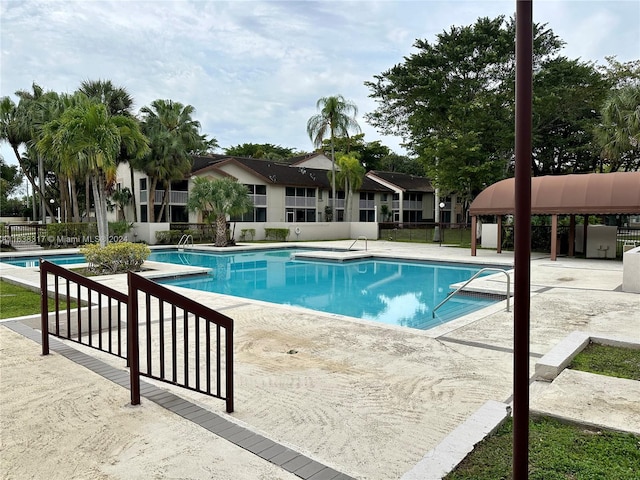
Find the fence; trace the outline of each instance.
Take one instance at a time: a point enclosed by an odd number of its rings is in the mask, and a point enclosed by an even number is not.
[[[233,320],[184,296],[133,273],[128,273],[129,291],[127,295],[69,270],[40,259],[42,348],[44,356],[49,353],[49,334],[91,347],[125,359],[130,367],[132,405],[140,404],[140,375],[215,397],[226,401],[226,411],[230,413],[234,410],[233,395]],[[54,311],[49,315],[49,275],[53,276],[53,291]],[[66,300],[67,306],[61,309],[61,299]],[[72,307],[70,302],[75,296],[76,306]],[[140,326],[140,318],[144,318],[144,324]]]
[[[471,242],[471,230],[469,225],[465,224],[422,222],[408,223],[410,222],[402,222],[396,223],[387,222],[379,224],[379,236],[380,240],[400,241],[424,243],[433,243],[454,244],[462,246],[470,246]]]

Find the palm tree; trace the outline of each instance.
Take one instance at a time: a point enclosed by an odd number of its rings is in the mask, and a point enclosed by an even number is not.
[[[626,170],[633,170],[638,168],[637,154],[640,150],[640,85],[631,85],[612,92],[602,108],[602,123],[596,128],[596,137],[602,148],[602,157],[609,161],[611,171],[617,170],[627,161]]]
[[[38,114],[38,104],[46,94],[40,86],[34,83],[32,87],[33,92],[19,91],[15,94],[21,99],[17,105],[7,96],[0,98],[0,140],[5,141],[10,144],[23,173],[27,178],[32,187],[34,194],[37,193],[41,200],[42,216],[46,210],[48,215],[53,216],[53,212],[47,202],[43,201],[45,197],[44,186],[44,166],[41,158],[39,162],[37,175],[31,173],[26,160],[20,152],[20,146],[31,148],[34,142],[35,130]],[[39,178],[38,182],[35,181],[35,176]]]
[[[82,169],[89,172],[94,200],[100,246],[105,246],[108,241],[108,226],[106,214],[108,190],[114,180],[116,168],[116,159],[122,147],[129,152],[136,152],[135,156],[140,157],[146,154],[148,149],[145,138],[140,131],[138,124],[134,119],[120,115],[110,116],[105,105],[87,100],[64,111],[60,117],[45,124],[43,130],[43,137],[38,144],[38,148],[49,153],[55,153],[64,169],[70,169],[69,164],[80,163]]]
[[[129,117],[133,117],[133,106],[134,102],[132,97],[124,87],[117,87],[109,80],[87,80],[82,82],[79,91],[83,93],[89,98],[104,104],[111,115],[121,115]],[[130,166],[129,170],[131,186],[131,192],[130,202],[133,208],[134,216],[133,220],[137,223],[137,209],[135,196],[134,179],[134,169],[131,163],[131,159],[127,157],[126,152],[121,152],[117,161],[118,164],[128,162]]]
[[[226,226],[227,216],[241,215],[252,208],[253,204],[249,196],[249,192],[246,186],[239,183],[234,179],[226,177],[212,180],[202,177],[195,177],[190,191],[187,206],[190,211],[200,211],[205,222],[211,224],[214,220],[216,224],[216,231],[215,246],[221,247],[227,245],[227,230]]]
[[[185,106],[178,102],[158,99],[151,103],[151,107],[144,107],[140,110],[143,116],[142,129],[149,140],[150,151],[146,158],[133,164],[135,168],[144,172],[149,177],[148,194],[148,217],[150,222],[160,221],[165,207],[168,203],[169,189],[171,181],[183,179],[190,172],[192,165],[191,154],[206,147],[206,138],[199,134],[200,123],[192,119],[192,115],[195,110],[191,105]],[[164,186],[164,194],[161,210],[156,218],[155,211],[155,193],[158,185]]]
[[[339,186],[343,188],[346,196],[345,205],[345,221],[351,221],[352,201],[353,193],[361,188],[366,171],[358,159],[355,154],[339,154],[336,162],[339,169],[335,179]],[[333,173],[331,173],[332,181],[333,183]]]
[[[335,157],[335,139],[337,136],[344,137],[348,137],[349,131],[360,132],[360,128],[355,118],[357,114],[357,106],[352,102],[344,99],[342,95],[323,97],[318,100],[315,107],[321,112],[313,116],[307,121],[307,132],[315,147],[319,149],[322,145],[323,139],[329,136],[331,143],[332,177],[332,200],[335,205],[336,192]],[[333,215],[334,222],[337,215]]]

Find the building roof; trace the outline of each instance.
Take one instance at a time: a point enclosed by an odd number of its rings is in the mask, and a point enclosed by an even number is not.
[[[640,172],[615,172],[604,174],[581,174],[535,177],[531,179],[531,214],[640,214]],[[496,183],[482,191],[470,205],[469,211],[470,215],[496,215],[513,214],[515,209],[515,178],[510,178]]]
[[[406,192],[434,192],[433,186],[428,178],[404,173],[394,172],[376,171],[372,170],[367,173],[368,176],[396,186]]]
[[[194,157],[194,167],[191,175],[198,175],[213,170],[221,171],[225,164],[233,163],[263,179],[265,183],[287,186],[331,189],[327,170],[292,165],[278,161],[221,155],[212,155],[207,157]],[[390,192],[390,189],[370,179],[365,177],[359,191],[380,192]]]

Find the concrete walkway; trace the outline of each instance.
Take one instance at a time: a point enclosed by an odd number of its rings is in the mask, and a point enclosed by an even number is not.
[[[423,332],[293,308],[198,292],[197,299],[235,319],[236,325],[236,412],[226,418],[222,403],[158,384],[153,386],[264,437],[338,475],[372,479],[400,478],[487,401],[509,402],[511,394],[512,338],[513,314],[494,308]],[[622,263],[611,261],[563,259],[553,262],[541,255],[532,261],[531,335],[532,375],[535,362],[570,332],[577,330],[620,336],[640,343],[640,295],[621,293]],[[2,467],[8,478],[32,478],[47,461],[31,462],[15,438],[21,427],[5,420],[25,412],[56,407],[22,393],[18,374],[11,373],[22,365],[38,365],[30,374],[40,378],[50,359],[37,356],[37,344],[13,333],[1,336],[2,349],[19,342],[21,348],[10,348],[15,364],[2,366],[2,391],[13,393],[2,397]],[[122,445],[107,452],[94,452],[84,443],[88,461],[103,478],[150,478],[130,474],[146,470],[160,456],[158,479],[187,466],[187,461],[168,454],[177,445],[168,440],[160,452],[133,455],[134,445],[125,435]],[[512,265],[512,256],[481,250],[478,257],[470,257],[467,249],[379,241],[369,243],[369,252],[385,256]],[[252,461],[242,454],[239,461],[217,458],[207,471],[233,472],[232,476],[204,476],[190,468],[180,478],[244,478],[292,478],[292,472],[253,454]],[[547,388],[532,388],[532,405],[543,404],[550,410],[571,409],[575,400],[556,393],[566,388],[562,375]],[[211,432],[169,410],[164,419],[182,418],[185,431],[173,441],[186,446],[192,439],[208,441]],[[2,267],[2,275],[38,283],[36,270]],[[125,373],[124,367],[95,351],[84,352]],[[100,277],[100,281],[119,289],[125,289],[122,277]],[[58,445],[65,444],[68,433],[52,426],[50,432]],[[155,426],[158,419],[143,407],[129,407]],[[601,380],[580,379],[582,398]],[[66,357],[54,375],[73,370]],[[113,418],[113,411],[95,410],[95,418]],[[198,457],[190,464],[205,465],[207,460]],[[333,247],[347,246],[352,242],[330,242]],[[33,439],[33,448],[39,448],[41,439]],[[293,348],[300,353],[294,356],[285,353]],[[24,341],[33,343],[33,348],[26,348]],[[625,408],[638,408],[632,401]],[[73,478],[69,475],[50,478]],[[62,376],[56,381],[65,384]]]

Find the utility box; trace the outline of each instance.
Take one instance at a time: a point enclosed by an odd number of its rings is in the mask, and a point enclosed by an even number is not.
[[[617,247],[617,226],[589,225],[587,232],[587,241],[586,258],[592,258],[615,259]],[[585,253],[583,250],[584,229],[581,225],[576,227],[575,248],[575,252],[580,253]]]
[[[497,224],[482,223],[481,228],[481,244],[483,248],[497,248],[498,226]]]

